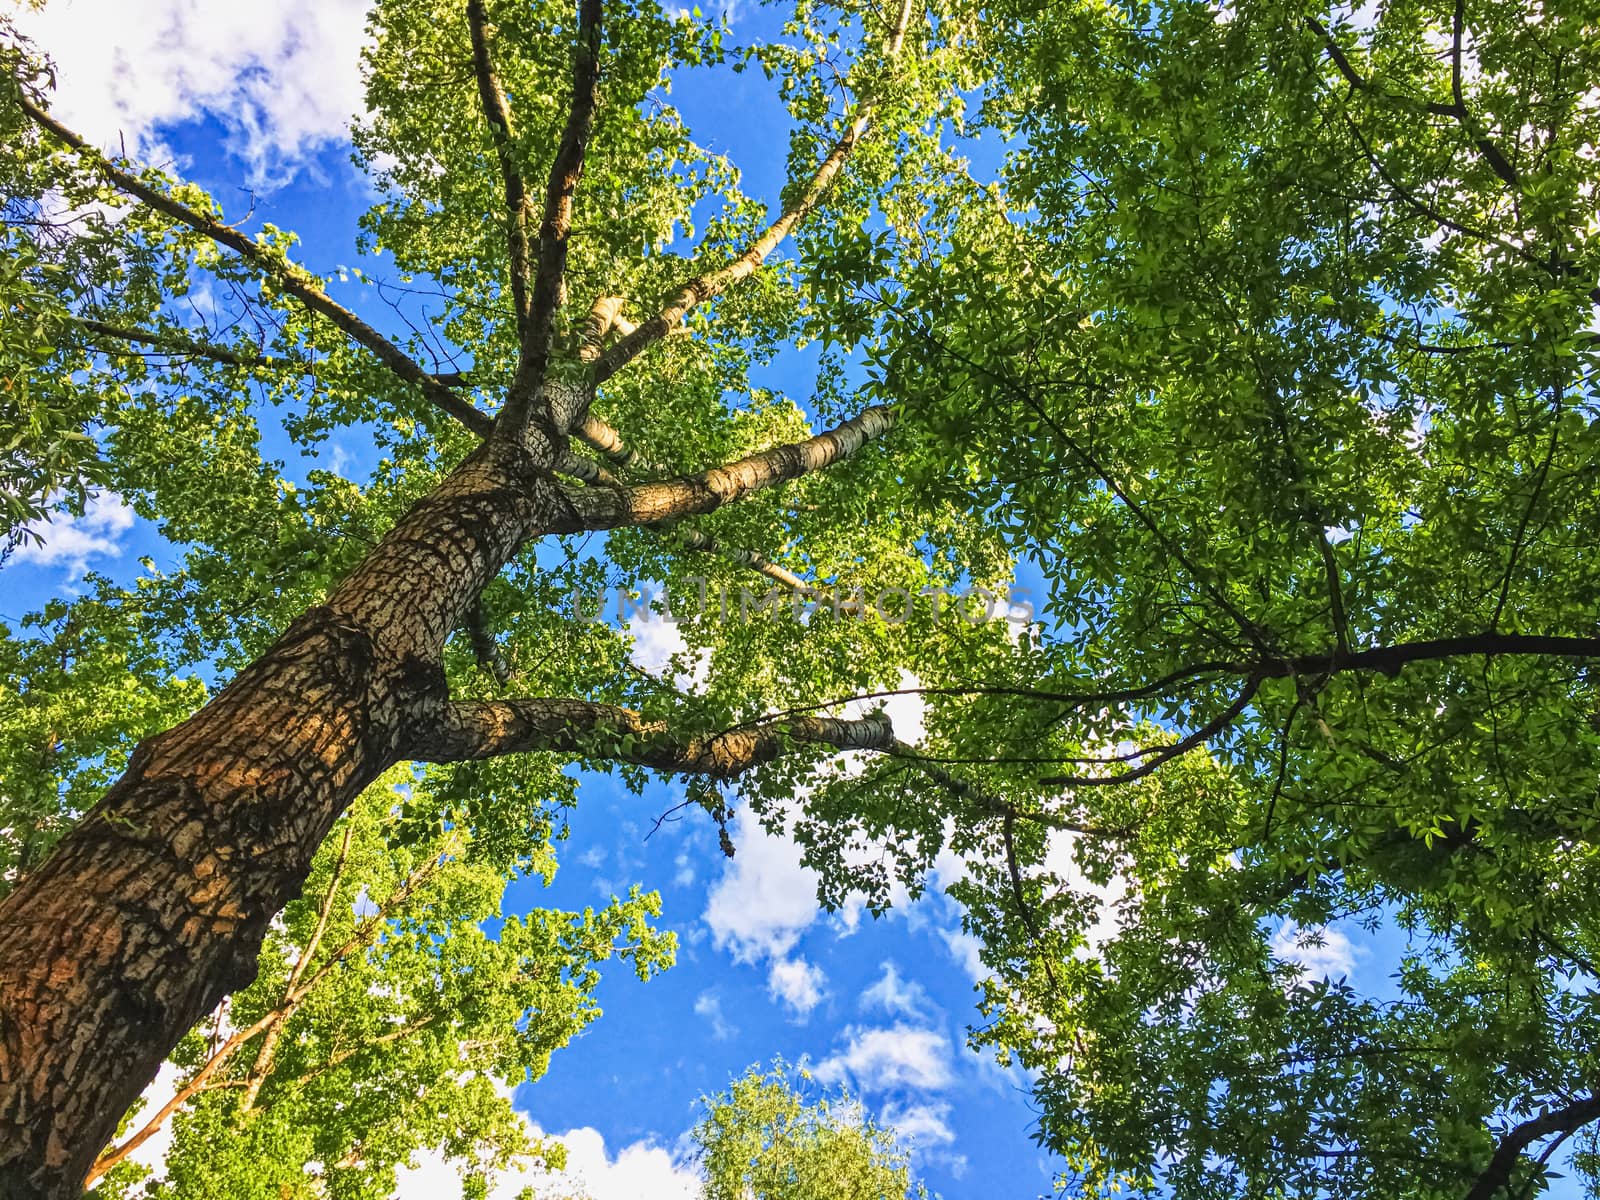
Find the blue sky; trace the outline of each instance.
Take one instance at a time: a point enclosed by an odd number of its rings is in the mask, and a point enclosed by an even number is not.
[[[704,821],[669,823],[647,839],[654,818],[682,797],[663,785],[634,798],[602,776],[587,776],[561,871],[550,890],[518,884],[509,907],[596,904],[637,882],[664,894],[663,924],[680,935],[679,966],[647,985],[616,969],[599,988],[605,1016],[514,1099],[539,1129],[567,1137],[575,1168],[596,1200],[688,1196],[694,1180],[681,1153],[698,1097],[775,1054],[808,1065],[820,1083],[847,1086],[910,1141],[918,1174],[948,1200],[1049,1194],[1056,1164],[1033,1145],[1025,1078],[977,1057],[962,1044],[981,970],[953,906],[938,890],[962,869],[941,859],[930,894],[878,921],[859,911],[822,914],[794,843],[765,833],[741,811],[733,830],[738,856],[727,861]],[[289,0],[270,6],[189,5],[179,0],[53,0],[47,13],[24,20],[61,68],[56,112],[93,139],[178,166],[219,198],[230,220],[246,213],[300,233],[299,259],[317,273],[356,263],[354,222],[372,196],[349,164],[344,122],[362,105],[357,70],[363,0]],[[47,545],[21,551],[0,576],[0,618],[10,623],[52,595],[70,594],[85,568],[131,578],[141,556],[175,565],[177,553],[112,497],[100,497],[83,518],[46,529]],[[782,112],[759,73],[718,73],[675,88],[674,97],[699,141],[732,154],[753,194],[776,197],[786,148]],[[1320,950],[1285,949],[1318,970],[1371,972],[1374,954],[1335,931]],[[319,465],[358,472],[368,453],[357,431],[343,431],[325,447]],[[424,1161],[405,1183],[407,1198],[456,1194],[436,1163]],[[638,655],[655,662],[673,646],[670,625],[640,628]],[[351,286],[340,295],[380,322],[385,311]],[[915,705],[893,713],[899,731],[916,727]],[[806,359],[796,359],[792,386],[804,395]],[[752,15],[734,13],[736,33]],[[290,463],[291,477],[314,464]]]

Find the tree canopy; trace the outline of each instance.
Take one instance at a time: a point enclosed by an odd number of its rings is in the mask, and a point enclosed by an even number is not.
[[[774,37],[741,46],[722,24],[651,3],[377,2],[355,153],[380,193],[360,232],[408,281],[402,302],[309,271],[289,231],[232,223],[199,187],[96,149],[51,116],[47,50],[8,36],[0,163],[0,467],[9,547],[110,488],[184,551],[181,569],[102,578],[7,630],[0,771],[0,1195],[71,1195],[98,1157],[108,1195],[140,1186],[117,1152],[150,1118],[122,1112],[167,1054],[182,1077],[170,1193],[383,1195],[411,1151],[441,1141],[471,1177],[533,1152],[492,1081],[522,1082],[590,1018],[596,966],[622,954],[646,977],[672,957],[645,892],[596,912],[501,913],[508,880],[549,873],[563,828],[585,817],[569,765],[686,780],[684,801],[728,852],[731,799],[797,837],[830,905],[918,894],[940,853],[964,864],[952,890],[986,967],[971,1044],[1026,1071],[1064,1186],[1088,1195],[1505,1197],[1538,1194],[1559,1164],[1596,1180],[1600,700],[1600,405],[1597,401],[1600,14],[1590,5],[1180,3],[794,4]],[[754,1073],[700,1127],[716,1194],[808,1195],[806,1155],[842,1136],[874,1194],[905,1194],[908,1177],[871,1122],[807,1116],[779,1077]],[[672,108],[670,81],[691,69],[764,73],[791,114],[787,186],[770,212]],[[584,618],[584,597],[665,593],[685,647],[663,673],[638,666],[625,628]],[[1304,970],[1289,947],[1384,928],[1404,944],[1382,988]],[[367,478],[285,465],[343,429],[375,448]],[[773,362],[808,343],[822,347],[809,395],[766,386]],[[926,706],[921,736],[893,728],[883,702],[910,693]],[[220,293],[227,322],[198,323],[186,293]],[[123,1069],[86,1084],[87,1053]]]

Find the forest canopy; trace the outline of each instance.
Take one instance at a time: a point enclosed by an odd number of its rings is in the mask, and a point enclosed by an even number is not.
[[[610,963],[648,980],[674,961],[656,881],[593,908],[507,907],[549,881],[603,778],[697,826],[705,865],[740,852],[738,814],[793,838],[832,910],[909,904],[931,885],[959,906],[981,977],[967,1041],[1028,1087],[1065,1195],[1490,1198],[1540,1195],[1560,1173],[1600,1192],[1600,13],[1591,3],[783,3],[732,24],[644,0],[378,0],[360,63],[367,108],[350,129],[354,160],[375,195],[354,243],[323,252],[209,194],[177,171],[94,145],[56,115],[51,47],[0,26],[0,544],[11,559],[115,494],[174,549],[174,560],[6,613],[0,705],[0,1197],[387,1196],[415,1152],[436,1151],[485,1195],[497,1172],[544,1157],[507,1092],[545,1071],[598,1013],[594,989]],[[859,1181],[860,1196],[914,1186],[882,1122],[843,1102],[811,1108],[781,1070],[745,1075],[699,1126],[710,1195],[805,1196],[819,1172]],[[673,81],[758,78],[783,105],[784,184],[767,196],[674,106]],[[664,664],[641,666],[628,624],[586,618],[581,598],[647,595],[673,611],[680,644]],[[1307,968],[1305,948],[1367,938],[1386,967],[1359,978]],[[402,299],[313,265],[350,249],[383,257]],[[349,477],[295,465],[333,437],[369,452]],[[173,1139],[165,1176],[147,1177],[129,1156],[159,1129]],[[156,1111],[135,1103],[159,1069],[179,1082]]]

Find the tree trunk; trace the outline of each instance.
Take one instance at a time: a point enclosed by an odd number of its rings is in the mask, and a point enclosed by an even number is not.
[[[445,697],[441,657],[444,643],[480,590],[528,536],[565,516],[561,491],[529,450],[491,438],[411,511],[326,601],[299,618],[268,650],[191,719],[140,744],[121,779],[0,906],[0,1199],[77,1197],[92,1162],[174,1045],[201,1016],[252,978],[268,922],[301,890],[311,859],[338,816],[359,792],[406,752],[413,732]]]

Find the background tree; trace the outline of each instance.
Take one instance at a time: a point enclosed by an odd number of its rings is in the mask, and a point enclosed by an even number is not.
[[[1271,3],[1000,6],[986,118],[1016,137],[997,202],[972,203],[916,232],[927,268],[878,293],[903,406],[973,465],[964,480],[929,472],[919,486],[987,509],[1015,555],[1044,563],[1058,633],[1017,681],[1057,695],[973,705],[946,760],[985,760],[983,786],[1041,804],[1079,829],[1073,853],[1026,821],[962,890],[995,975],[978,1039],[1038,1071],[1042,1140],[1065,1156],[1085,1194],[1515,1196],[1534,1194],[1595,1120],[1595,838],[1600,646],[1597,353],[1595,9],[1582,4],[1515,8],[1406,2],[1331,11]],[[1395,959],[1363,966],[1377,988],[1301,972],[1293,943],[1315,946],[1346,931],[1397,930]],[[1108,931],[1082,877],[1128,889]]]
[[[906,1154],[895,1149],[893,1133],[876,1126],[848,1096],[821,1097],[807,1104],[801,1084],[791,1079],[787,1066],[779,1061],[768,1072],[753,1068],[723,1092],[705,1099],[706,1114],[691,1133],[706,1180],[701,1194],[704,1200],[832,1200],[880,1200],[927,1195],[921,1187],[911,1183]]]

